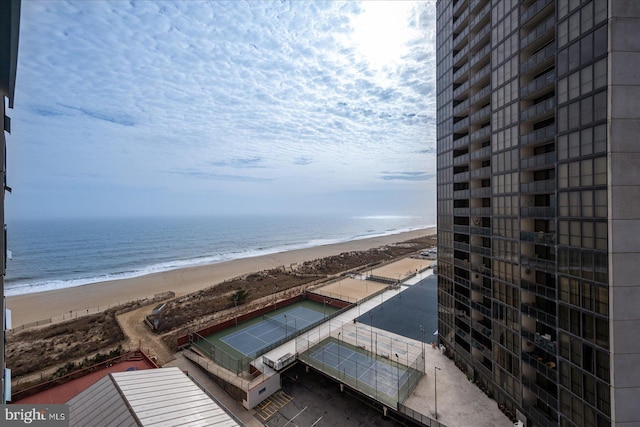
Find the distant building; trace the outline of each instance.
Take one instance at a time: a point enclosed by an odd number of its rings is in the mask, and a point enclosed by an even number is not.
[[[6,145],[5,132],[11,133],[10,120],[6,115],[5,106],[7,99],[9,108],[13,108],[17,62],[20,15],[20,0],[5,0],[0,2],[0,93],[2,100],[0,110],[4,131],[0,131],[0,165],[2,189],[0,199],[0,224],[4,225],[4,192],[8,189],[6,181]],[[7,381],[10,385],[10,378],[5,376],[6,369],[5,354],[5,332],[7,324],[7,319],[5,315],[4,292],[4,281],[6,262],[6,237],[3,230],[0,234],[0,246],[2,253],[0,257],[0,294],[2,301],[2,307],[0,307],[0,329],[2,333],[0,340],[0,376],[2,380],[0,391],[1,403],[6,403],[7,397],[5,393]]]
[[[461,366],[507,410],[530,426],[640,425],[640,281],[640,0],[437,0],[437,123],[439,340]]]

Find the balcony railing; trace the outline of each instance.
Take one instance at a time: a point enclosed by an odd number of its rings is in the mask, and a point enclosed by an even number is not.
[[[491,256],[491,248],[482,247],[478,246],[473,246],[472,244],[471,248],[471,252],[474,253],[480,254],[484,256]]]
[[[462,93],[466,92],[469,88],[469,82],[468,80],[454,90],[453,93],[454,98],[455,98],[459,97]]]
[[[470,105],[472,105],[481,100],[489,96],[491,92],[491,84],[488,84],[488,85],[484,87],[479,91],[471,96],[469,99]],[[473,77],[471,80],[473,81]]]
[[[492,317],[492,313],[490,308],[486,307],[480,303],[473,301],[471,301],[471,308],[476,310],[488,317]]]
[[[520,231],[520,240],[542,244],[555,244],[556,240],[556,233],[534,232],[530,232]]]
[[[460,250],[461,250],[468,252],[469,250],[469,245],[468,243],[460,242],[454,242],[454,248]]]
[[[521,280],[521,288],[533,292],[538,295],[540,295],[549,299],[556,300],[556,289],[552,288],[532,282],[525,280]]]
[[[454,107],[453,112],[454,116],[461,116],[464,111],[469,108],[469,99],[466,99]]]
[[[470,214],[476,216],[490,216],[491,214],[491,207],[473,207],[471,208],[470,209]]]
[[[488,64],[485,66],[477,72],[472,75],[470,79],[470,83],[472,86],[474,85],[485,77],[490,74],[491,70],[491,64]]]
[[[491,4],[489,1],[486,6],[482,9],[478,13],[469,23],[469,27],[473,30],[475,26],[484,20],[484,19],[489,13],[491,9]]]
[[[558,402],[556,397],[555,397],[550,393],[543,389],[543,388],[533,381],[531,381],[524,376],[522,378],[523,385],[527,387],[541,400],[547,404],[554,408],[557,407]]]
[[[469,50],[469,45],[465,45],[461,50],[454,54],[453,58],[453,62],[456,66],[462,59],[467,57]]]
[[[455,49],[469,33],[469,27],[467,26],[459,33],[453,38],[453,45]]]
[[[454,122],[453,129],[454,133],[456,133],[465,128],[468,127],[469,123],[469,117],[466,117],[462,119],[455,123]]]
[[[491,25],[487,24],[479,31],[479,32],[472,37],[470,43],[470,47],[471,49],[480,41],[491,32]]]
[[[491,111],[491,105],[488,105],[473,113],[469,116],[469,119],[470,123],[475,123],[485,121],[488,116],[490,115]]]
[[[471,65],[467,62],[458,69],[453,73],[453,83],[457,83],[461,77],[465,76],[468,72]]]
[[[472,327],[483,335],[488,338],[491,338],[492,330],[488,327],[476,320],[472,320]]]
[[[548,153],[540,154],[530,158],[522,159],[520,163],[521,169],[525,169],[541,167],[555,165],[556,157],[556,152],[550,152]]]
[[[550,4],[554,2],[554,0],[538,0],[524,12],[521,16],[520,20],[520,24],[523,25],[529,21],[533,17]]]
[[[487,55],[491,52],[492,48],[491,44],[488,44],[478,52],[472,56],[469,62],[471,67],[472,67],[479,62]]]
[[[546,64],[551,60],[555,58],[556,46],[555,42],[550,44],[543,49],[537,52],[532,56],[523,62],[520,67],[520,72],[524,73],[532,69],[535,69]]]
[[[522,360],[529,364],[531,366],[539,373],[545,376],[553,382],[557,382],[557,378],[556,359],[545,358],[544,355],[534,352],[532,353],[522,352]]]
[[[521,312],[545,324],[550,327],[557,327],[557,320],[556,316],[545,312],[532,305],[524,304],[524,302],[521,306]]]
[[[520,188],[521,193],[547,193],[555,191],[556,183],[556,179],[548,179],[546,180],[535,181],[528,183],[521,183]]]
[[[521,217],[546,218],[550,218],[555,217],[555,207],[551,206],[536,206],[532,207],[521,207]]]
[[[551,260],[532,257],[522,255],[520,258],[520,262],[522,266],[548,272],[554,272],[557,264],[555,260]]]
[[[527,97],[529,94],[534,93],[542,89],[555,83],[556,79],[555,70],[552,70],[535,79],[527,84],[521,88],[520,93],[521,98]]]
[[[555,108],[555,97],[551,97],[542,102],[535,104],[527,109],[521,113],[521,121],[532,121],[538,117],[545,114],[549,114],[553,112]]]
[[[483,139],[489,137],[491,133],[491,126],[485,126],[477,131],[470,134],[470,142]]]
[[[457,233],[469,234],[469,226],[465,225],[454,225],[453,227],[453,231]]]
[[[470,136],[466,135],[461,138],[455,139],[454,142],[454,148],[457,149],[466,147],[469,143],[469,137]]]
[[[554,124],[541,128],[527,134],[521,136],[521,146],[536,143],[546,142],[554,139],[555,135],[555,124]]]
[[[471,160],[477,160],[486,158],[490,157],[492,150],[491,145],[486,146],[479,149],[471,152]],[[484,129],[489,128],[488,126]]]
[[[473,227],[473,225],[470,229],[470,234],[473,235],[491,236],[491,228],[487,227]]]
[[[466,22],[466,20],[469,14],[469,10],[467,7],[462,13],[462,14],[457,17],[453,17],[453,28],[454,32],[458,30],[458,28],[462,23]]]
[[[454,175],[454,182],[459,182],[468,181],[469,179],[469,173],[467,170],[466,172],[462,172],[455,174]]]
[[[466,190],[458,190],[454,191],[454,199],[468,199],[469,197],[470,192],[467,188]]]
[[[550,33],[555,27],[556,23],[554,14],[551,17],[540,24],[536,27],[525,37],[521,41],[521,45],[520,49],[522,50],[534,42],[541,40],[545,34]]]
[[[471,189],[470,193],[470,197],[475,198],[486,198],[491,196],[491,187],[481,187],[479,188],[475,188]],[[479,170],[474,170],[472,171],[471,172],[471,178],[475,178],[473,172],[475,172]]]
[[[471,173],[471,178],[486,178],[491,176],[491,166],[487,166],[482,168],[472,170]]]
[[[454,208],[453,211],[455,216],[469,216],[469,208]]]

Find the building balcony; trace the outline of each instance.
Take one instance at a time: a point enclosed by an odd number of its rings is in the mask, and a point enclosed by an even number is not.
[[[486,264],[472,264],[471,269],[474,273],[475,272],[488,276],[490,276],[492,271],[490,267],[485,265]]]
[[[479,51],[471,56],[470,60],[469,61],[470,66],[472,67],[477,64],[484,60],[486,57],[488,60],[488,54],[491,52],[492,48],[490,44],[488,44]]]
[[[487,166],[482,168],[472,170],[471,173],[471,178],[487,178],[491,176],[491,166]]]
[[[556,187],[556,179],[549,179],[545,180],[535,181],[528,183],[520,183],[520,193],[551,193],[555,191]]]
[[[467,61],[469,50],[469,45],[465,45],[461,50],[455,53],[454,52],[453,61],[453,65],[456,66],[462,66],[463,60]]]
[[[473,207],[471,208],[470,209],[470,214],[474,216],[490,216],[491,214],[491,207]]]
[[[557,294],[555,289],[553,288],[525,280],[521,280],[521,288],[525,290],[531,291],[537,295],[540,295],[548,299],[555,300],[557,299]]]
[[[482,68],[471,76],[470,78],[470,82],[471,86],[474,86],[479,82],[486,78],[489,80],[489,78],[491,70],[491,66],[492,65],[488,64]]]
[[[470,227],[470,234],[472,235],[491,236],[491,228],[489,227],[472,227],[474,226]]]
[[[544,169],[555,165],[556,159],[556,152],[550,152],[548,153],[541,154],[525,159],[521,159],[520,164],[521,169]]]
[[[522,352],[522,360],[527,363],[535,369],[538,373],[543,375],[553,382],[557,382],[557,361],[554,357],[553,359],[547,355],[542,352],[534,352],[536,351],[530,353]]]
[[[474,132],[469,135],[470,142],[479,141],[484,139],[488,139],[491,134],[491,127],[490,125],[479,129],[478,131]]]
[[[520,25],[524,27],[533,25],[541,19],[542,19],[547,15],[541,14],[540,19],[539,17],[537,21],[532,19],[537,16],[540,12],[549,6],[554,3],[555,0],[538,0],[533,4],[521,15],[520,20]]]
[[[553,38],[555,34],[555,29],[556,23],[554,14],[533,29],[528,35],[521,39],[520,50],[523,51],[528,47],[531,49],[539,48]]]
[[[454,265],[461,268],[468,270],[469,268],[469,264],[468,260],[458,259],[459,258],[454,258]]]
[[[555,124],[547,126],[526,134],[520,136],[520,145],[523,146],[531,144],[540,144],[550,142],[554,140],[556,133],[555,128]]]
[[[468,26],[464,28],[463,28],[461,32],[455,35],[453,39],[453,49],[458,50],[461,44],[466,41],[466,39],[469,33],[469,28]]]
[[[491,318],[492,314],[492,311],[490,307],[487,307],[480,303],[479,302],[471,301],[471,303],[470,307],[475,310],[481,313],[485,316]]]
[[[527,109],[521,112],[521,121],[537,121],[541,119],[546,116],[551,116],[555,111],[555,96],[533,105]]]
[[[521,306],[521,313],[533,318],[542,323],[548,326],[553,328],[557,327],[557,321],[556,316],[550,314],[531,305],[525,304],[523,303]]]
[[[469,228],[471,228],[467,225],[454,225],[453,227],[453,231],[456,233],[469,234]]]
[[[484,103],[484,102],[488,101],[489,97],[491,93],[491,86],[492,85],[488,84],[469,98],[470,105],[475,105],[475,104],[480,102]],[[471,80],[473,81],[473,76]]]
[[[550,335],[545,335],[538,333],[533,333],[523,329],[521,333],[522,333],[522,337],[526,339],[531,343],[535,345],[539,348],[553,355],[557,355],[557,342],[554,340],[552,340]]]
[[[469,99],[467,99],[454,106],[453,111],[454,116],[463,116],[467,115],[467,111],[469,107]]]
[[[470,44],[470,49],[473,49],[478,43],[482,42],[486,42],[488,39],[488,35],[490,35],[491,31],[491,25],[488,23],[477,33],[472,37],[469,44]]]
[[[491,256],[491,248],[484,247],[478,246],[471,246],[471,253],[474,253],[482,255],[487,257]]]
[[[466,77],[468,73],[470,68],[470,64],[467,62],[455,71],[454,70],[453,77],[453,83],[459,83]]]
[[[490,298],[492,297],[492,294],[491,289],[480,284],[475,284],[471,283],[471,289],[474,291],[478,292],[483,295]]]
[[[468,243],[460,242],[454,242],[454,248],[460,250],[461,250],[468,252],[469,250],[469,245]]]
[[[536,425],[546,426],[549,425],[558,425],[557,416],[555,413],[555,408],[551,409],[547,406],[545,409],[537,404],[532,405],[525,402],[523,402],[523,409],[526,416],[531,420],[535,421]]]
[[[469,9],[467,8],[458,16],[453,18],[453,32],[459,32],[459,29],[461,25],[467,23],[469,14]]]
[[[478,188],[474,188],[470,190],[470,197],[473,198],[486,198],[491,197],[491,187],[482,187]],[[476,170],[472,170],[471,173],[471,178],[475,178],[474,173],[475,172],[480,170],[482,169],[478,169]],[[486,167],[489,168],[490,170],[490,167]]]
[[[468,80],[462,84],[455,89],[454,88],[453,95],[454,99],[457,99],[461,97],[461,95],[466,94],[469,88],[469,82]]]
[[[468,127],[469,125],[469,121],[470,121],[469,117],[464,117],[453,124],[453,132],[456,133],[460,133],[460,131]]]
[[[469,180],[469,173],[467,170],[466,172],[462,172],[454,174],[453,180],[457,183],[460,182],[464,182]]]
[[[489,159],[491,155],[492,149],[490,145],[481,148],[473,151],[470,154],[471,161],[472,160],[484,160]],[[490,127],[486,127],[482,129],[487,129]]]
[[[549,88],[553,87],[556,81],[555,69],[554,69],[533,80],[527,84],[521,87],[520,94],[520,98],[535,98],[540,96],[541,92]]]
[[[491,350],[476,340],[472,338],[471,341],[472,346],[478,350],[486,357],[490,359],[492,358],[492,354]]]
[[[455,15],[460,9],[465,3],[466,5],[466,0],[457,0],[453,5],[453,14]]]
[[[454,140],[454,149],[466,148],[468,146],[469,142],[469,138],[468,134],[460,138]]]
[[[454,199],[468,199],[469,197],[470,192],[467,188],[466,190],[458,190],[454,191]]]
[[[556,241],[556,233],[534,232],[528,232],[520,231],[520,240],[527,242],[533,242],[537,244],[550,245],[555,245]]]
[[[522,217],[537,218],[555,218],[555,214],[556,210],[554,206],[535,206],[531,207],[523,207],[519,210]]]
[[[469,116],[469,122],[473,124],[484,122],[488,119],[491,113],[491,105],[488,105],[473,113]]]
[[[521,74],[524,74],[528,72],[534,73],[539,71],[550,65],[555,59],[556,47],[556,43],[554,42],[545,47],[539,51],[535,53],[527,59],[522,62],[520,69]]]
[[[454,208],[453,210],[454,216],[469,216],[469,208]]]
[[[480,24],[486,22],[490,19],[491,3],[489,1],[476,15],[475,17],[471,18],[469,23],[469,27],[472,31]]]
[[[522,382],[524,386],[529,388],[537,397],[537,398],[541,400],[552,407],[556,408],[558,403],[557,399],[552,392],[546,390],[535,382],[528,379],[527,377],[523,376],[522,378]]]
[[[552,260],[539,258],[522,255],[520,258],[520,264],[525,267],[547,272],[554,273],[557,265],[556,261]]]

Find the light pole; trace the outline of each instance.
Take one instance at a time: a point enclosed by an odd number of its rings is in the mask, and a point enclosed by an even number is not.
[[[340,370],[339,365],[341,364],[340,351],[340,338],[341,332],[338,332],[338,366],[338,372],[340,372]]]
[[[435,417],[436,421],[438,419],[437,410],[437,371],[440,370],[441,370],[441,368],[434,366],[434,401],[435,413]]]
[[[419,325],[422,335],[422,355],[423,361],[425,358],[425,344],[424,337],[425,331],[422,325]]]
[[[288,335],[287,326],[287,316],[286,314],[284,315],[285,321],[285,337],[286,339]]]
[[[400,386],[400,376],[399,361],[399,357],[397,353],[395,353],[396,358],[397,362],[396,368],[397,370],[397,397],[398,405],[400,402],[400,396],[399,392]]]

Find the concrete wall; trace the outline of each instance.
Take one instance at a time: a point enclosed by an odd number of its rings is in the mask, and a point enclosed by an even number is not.
[[[609,0],[609,53],[608,76],[609,80],[608,105],[609,122],[608,157],[609,269],[610,279],[609,298],[611,369],[611,393],[612,424],[620,426],[640,426],[640,308],[640,190],[640,0]]]
[[[248,409],[252,409],[253,408],[262,401],[276,392],[280,389],[280,373],[276,373],[272,376],[270,376],[263,382],[249,390],[247,394],[247,400],[243,401],[243,405]]]

